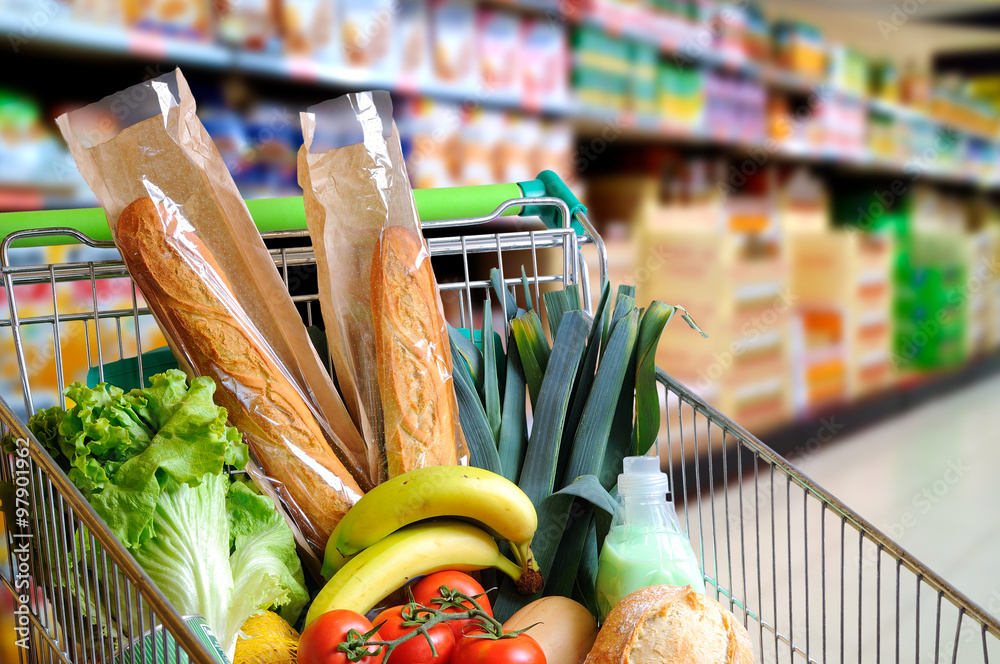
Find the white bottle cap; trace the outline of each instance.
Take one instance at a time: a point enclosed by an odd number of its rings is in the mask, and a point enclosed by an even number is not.
[[[620,495],[654,495],[663,496],[669,492],[669,480],[667,475],[661,471],[659,458],[655,456],[634,456],[623,458],[623,473],[618,475],[618,491]]]

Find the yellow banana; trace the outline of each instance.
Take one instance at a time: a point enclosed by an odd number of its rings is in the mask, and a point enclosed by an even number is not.
[[[532,568],[537,570],[529,546],[537,525],[537,516],[532,502],[516,485],[500,475],[479,468],[451,465],[417,469],[382,483],[369,492],[349,510],[334,530],[328,542],[322,573],[328,579],[352,556],[373,545],[400,528],[425,519],[442,517],[472,520],[499,539],[507,541],[518,564],[524,569]]]
[[[518,581],[518,587],[526,593],[535,592],[541,588],[541,577],[534,571],[523,573],[519,566],[501,554],[493,538],[477,526],[461,521],[433,521],[407,526],[386,537],[349,560],[333,577],[319,593],[307,614],[306,625],[325,613],[337,609],[348,609],[364,614],[385,597],[416,577],[444,570],[469,571],[494,567]]]

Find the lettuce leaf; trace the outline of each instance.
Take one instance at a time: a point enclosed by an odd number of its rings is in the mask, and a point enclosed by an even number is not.
[[[249,461],[249,452],[237,430],[227,425],[227,411],[213,402],[216,385],[210,377],[199,377],[188,383],[184,373],[174,369],[150,378],[150,387],[128,393],[104,383],[90,390],[79,383],[67,387],[66,396],[74,403],[68,411],[53,407],[39,412],[28,421],[30,430],[68,473],[112,531],[130,551],[181,615],[200,614],[231,655],[241,626],[251,615],[265,608],[281,609],[284,617],[294,623],[308,598],[292,532],[270,499],[256,491],[253,484],[231,479],[226,466],[243,470]]]
[[[132,549],[133,556],[181,615],[200,614],[224,646],[223,636],[227,627],[228,613],[234,586],[229,561],[229,526],[226,507],[228,477],[208,473],[194,487],[167,480],[160,493],[153,514],[157,535],[144,541],[141,546]]]
[[[227,411],[213,403],[215,384],[211,378],[200,377],[193,380],[190,387],[182,397],[162,408],[162,415],[170,411],[169,417],[142,452],[130,458],[121,465],[99,493],[94,493],[90,501],[97,512],[107,523],[116,536],[128,547],[135,547],[156,534],[152,521],[162,482],[169,480],[182,484],[198,485],[205,474],[220,474],[229,459],[237,461],[236,467],[242,469],[247,463],[247,452],[239,434],[234,428],[226,426]],[[175,370],[169,380],[185,385],[184,374]],[[154,402],[153,393],[142,392],[150,404]]]
[[[263,606],[275,607],[289,623],[294,624],[309,598],[292,533],[282,517],[275,509],[269,498],[258,493],[252,483],[234,482],[230,485],[227,503],[231,528],[233,554],[230,558],[235,587],[226,637],[234,639],[247,619]]]

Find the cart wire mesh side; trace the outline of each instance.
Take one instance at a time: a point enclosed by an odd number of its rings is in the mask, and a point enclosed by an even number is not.
[[[703,567],[709,594],[732,611],[749,631],[758,662],[1000,662],[1000,623],[752,435],[661,370],[657,373],[663,407],[658,451],[669,475],[678,516]],[[44,388],[85,379],[79,373],[95,366],[101,380],[106,362],[139,356],[163,340],[123,264],[116,256],[43,265],[12,265],[11,246],[19,238],[49,234],[71,235],[87,248],[110,248],[68,229],[15,233],[4,241],[0,258],[7,310],[0,309],[0,353],[14,353],[19,374],[0,399],[0,429],[23,442],[0,462],[0,479],[17,492],[4,500],[12,565],[3,579],[25,621],[28,649],[21,651],[21,662],[211,664],[212,656],[93,511],[59,467],[25,428],[26,416],[42,407],[66,404],[60,393]],[[588,234],[580,237],[569,228],[570,210],[558,199],[529,201],[560,208],[562,227],[542,230],[519,229],[438,238],[439,233],[493,222],[507,209],[527,202],[517,198],[485,217],[424,224],[434,262],[461,261],[459,278],[441,278],[442,298],[451,323],[473,328],[479,305],[489,295],[488,267],[499,267],[501,279],[522,298],[525,283],[535,303],[544,290],[565,284],[580,283],[588,311],[592,304],[591,274],[583,254],[596,254],[597,279],[605,279],[607,259],[602,242],[583,214],[576,213]],[[270,251],[307,325],[321,319],[315,288],[315,258],[309,246]],[[306,237],[286,232],[267,236],[270,240]],[[61,290],[83,293],[67,304]],[[138,638],[156,628],[152,642]],[[117,297],[100,297],[112,285]],[[39,297],[52,302],[38,309]],[[133,644],[126,658],[119,651]]]

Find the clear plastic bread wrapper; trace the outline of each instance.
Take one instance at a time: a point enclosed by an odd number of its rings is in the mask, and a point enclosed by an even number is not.
[[[347,406],[370,445],[370,463],[380,462],[380,480],[420,467],[468,463],[468,453],[460,427],[453,381],[451,352],[441,300],[407,175],[388,93],[379,91],[350,94],[320,104],[301,114],[304,143],[298,154],[299,182],[304,191],[306,216],[317,260],[320,298],[330,353]]]
[[[195,104],[184,77],[178,70],[128,89],[58,119],[59,126],[86,181],[100,200],[122,258],[182,365],[190,374],[211,376],[217,383],[216,401],[227,409],[230,423],[242,433],[256,460],[255,479],[271,496],[278,495],[304,551],[321,560],[330,533],[343,514],[373,484],[362,437],[311,344],[301,319],[216,147],[195,114]]]

